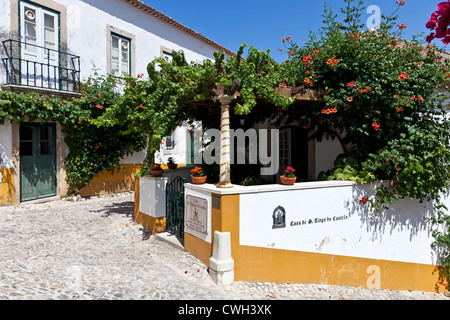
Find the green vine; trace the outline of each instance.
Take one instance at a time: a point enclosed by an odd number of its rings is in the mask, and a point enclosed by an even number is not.
[[[117,92],[115,80],[109,77],[102,77],[96,76],[89,79],[83,86],[83,91],[81,97],[69,99],[42,96],[36,93],[17,93],[6,91],[0,91],[0,124],[3,124],[5,120],[14,121],[20,124],[25,121],[31,122],[40,119],[44,122],[58,122],[62,125],[65,141],[69,150],[66,160],[66,166],[68,186],[67,194],[75,194],[88,185],[97,174],[103,171],[112,171],[120,169],[119,162],[122,157],[136,151],[142,150],[145,146],[146,137],[145,133],[123,134],[123,127],[117,125],[109,127],[97,127],[90,122],[102,115],[120,96]]]

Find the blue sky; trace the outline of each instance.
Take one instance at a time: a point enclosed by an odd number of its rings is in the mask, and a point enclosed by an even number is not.
[[[271,49],[271,56],[279,63],[288,57],[279,53],[277,49],[282,47],[281,38],[290,36],[300,45],[308,40],[309,31],[316,31],[322,24],[322,15],[325,2],[332,6],[336,13],[340,12],[340,8],[345,4],[343,0],[331,0],[327,1],[315,0],[285,0],[280,2],[265,0],[238,1],[234,0],[225,1],[197,0],[142,0],[147,4],[194,30],[235,52],[237,51],[241,43],[245,42],[248,46],[252,45],[260,50]],[[421,33],[430,34],[425,25],[433,11],[437,10],[437,5],[444,0],[405,0],[406,4],[398,11],[399,23],[403,23],[407,26],[404,37],[409,40],[413,36]],[[372,5],[379,6],[383,14],[390,15],[396,10],[395,0],[364,0],[364,7]],[[364,22],[370,17],[372,13],[366,13],[362,18]],[[439,40],[433,41],[441,48],[442,44]]]

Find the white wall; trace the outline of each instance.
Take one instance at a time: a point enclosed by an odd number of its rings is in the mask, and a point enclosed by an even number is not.
[[[5,121],[4,125],[0,125],[0,168],[6,168],[8,169],[13,168],[13,163],[12,134],[12,126],[9,121]]]
[[[252,193],[240,195],[240,245],[337,255],[428,264],[436,264],[431,244],[434,240],[430,232],[430,223],[425,219],[432,214],[431,205],[423,204],[408,199],[395,202],[392,209],[380,214],[369,212],[366,205],[358,203],[362,196],[368,198],[374,193],[372,185],[358,185],[350,183],[346,186]],[[273,211],[278,206],[282,206],[286,212],[286,227],[273,230]],[[324,182],[324,186],[333,184]],[[450,201],[446,200],[448,206]]]
[[[10,0],[0,0],[0,42],[7,39],[10,28]],[[6,54],[4,52],[2,43],[0,43],[0,80],[0,84],[4,83],[6,79],[6,71],[3,65],[3,61],[1,59],[6,58]]]
[[[134,35],[136,50],[136,73],[131,76],[143,73],[147,75],[147,65],[155,58],[160,57],[161,46],[171,49],[184,51],[188,61],[202,61],[207,58],[213,59],[213,53],[216,49],[205,43],[130,5],[124,1],[116,0],[101,1],[87,0],[82,1],[76,0],[57,0],[69,8],[68,15],[68,46],[71,53],[81,56],[81,70],[83,80],[92,74],[93,63],[102,75],[106,73],[107,65],[106,26],[109,25]]]

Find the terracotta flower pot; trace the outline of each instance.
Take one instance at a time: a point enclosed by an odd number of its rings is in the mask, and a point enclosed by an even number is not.
[[[206,182],[207,176],[198,177],[192,176],[191,177],[192,183],[197,184],[204,184]]]
[[[151,170],[151,172],[152,176],[157,177],[162,176],[164,172],[164,170]]]
[[[178,164],[172,163],[168,163],[167,165],[169,169],[176,169]]]
[[[287,177],[283,175],[281,175],[280,178],[282,184],[287,185],[294,185],[294,182],[295,184],[297,178],[296,176],[292,177]]]

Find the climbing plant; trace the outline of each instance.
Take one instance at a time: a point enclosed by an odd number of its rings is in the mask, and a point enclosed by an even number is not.
[[[442,197],[448,192],[449,182],[448,164],[450,159],[450,124],[447,117],[448,107],[448,80],[450,76],[449,61],[446,54],[435,46],[426,45],[425,39],[415,37],[409,42],[402,38],[406,25],[398,21],[398,16],[383,16],[381,25],[375,30],[365,30],[360,18],[364,9],[362,1],[346,0],[347,6],[340,10],[344,17],[341,21],[331,7],[325,6],[323,27],[317,32],[310,35],[310,40],[301,47],[289,37],[282,39],[288,58],[282,65],[288,85],[295,86],[302,84],[314,89],[332,89],[325,106],[309,107],[299,120],[312,132],[315,139],[336,138],[341,144],[343,152],[336,163],[337,167],[320,175],[324,179],[337,179],[367,182],[378,180],[387,182],[378,187],[374,198],[359,203],[370,204],[379,211],[395,199],[409,198],[435,202],[435,222],[440,222],[440,231],[435,231],[436,244],[440,249],[440,261],[445,265],[450,266],[450,227],[448,216],[442,203]],[[406,4],[402,1],[397,1],[399,8]]]
[[[66,99],[55,97],[47,97],[34,93],[18,93],[7,91],[0,91],[0,124],[3,124],[5,120],[14,121],[20,124],[25,121],[33,121],[40,119],[45,122],[59,122],[62,126],[65,141],[69,151],[66,160],[66,164],[68,187],[68,194],[76,193],[88,185],[97,174],[106,170],[112,171],[120,169],[119,161],[122,157],[135,151],[141,150],[145,147],[146,137],[145,133],[123,134],[123,128],[118,125],[107,127],[97,127],[90,122],[101,115],[120,97],[115,84],[116,80],[109,77],[95,75],[84,82],[81,97]]]
[[[234,81],[240,83],[240,96],[234,109],[235,114],[248,114],[255,106],[257,97],[263,98],[281,108],[285,108],[294,102],[294,98],[286,98],[275,93],[274,89],[280,82],[282,78],[280,65],[271,58],[269,51],[260,51],[252,47],[248,48],[248,54],[245,60],[241,58],[246,46],[244,43],[235,55],[226,59],[223,52],[215,52],[214,61],[206,60],[201,64],[187,62],[182,51],[172,53],[173,59],[170,63],[159,57],[150,63],[147,68],[148,78],[142,73],[137,78],[126,77],[126,87],[122,96],[99,117],[91,122],[101,127],[118,125],[126,127],[123,132],[127,134],[144,132],[148,134],[147,155],[142,173],[144,174],[152,162],[155,151],[159,150],[162,139],[184,120],[202,120],[204,128],[214,126],[218,118],[219,108],[214,106],[185,108],[187,101],[202,101],[208,98],[214,98],[210,90],[220,84],[229,89]]]

